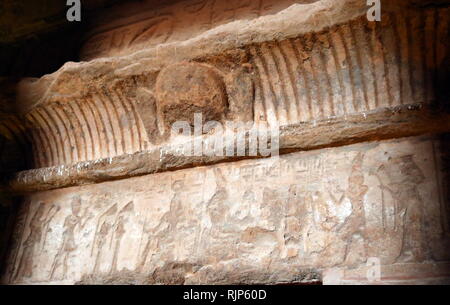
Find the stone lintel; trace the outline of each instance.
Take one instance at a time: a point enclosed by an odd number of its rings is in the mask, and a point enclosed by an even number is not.
[[[280,132],[280,154],[284,154],[297,151],[303,151],[336,146],[340,146],[367,141],[374,141],[427,134],[450,132],[450,115],[445,112],[434,111],[427,106],[419,105],[406,105],[393,108],[382,109],[368,113],[351,115],[343,118],[334,118],[281,127]],[[3,188],[12,192],[24,192],[41,191],[72,186],[96,183],[162,172],[226,162],[231,162],[253,157],[247,157],[237,156],[233,157],[219,156],[208,157],[182,156],[175,153],[177,147],[163,146],[158,149],[94,161],[82,162],[68,166],[61,166],[31,170],[20,172],[16,174],[7,181]],[[246,151],[248,151],[248,142],[246,142]]]

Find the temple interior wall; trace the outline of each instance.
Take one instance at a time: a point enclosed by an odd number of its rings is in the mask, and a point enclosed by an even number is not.
[[[0,236],[0,257],[6,257],[1,282],[13,284],[270,284],[291,283],[368,284],[368,262],[374,259],[381,264],[381,283],[450,283],[450,175],[449,138],[450,127],[448,78],[449,74],[449,6],[432,4],[422,7],[415,1],[395,1],[384,7],[382,22],[367,21],[365,1],[295,0],[225,1],[185,0],[154,7],[150,0],[123,4],[105,11],[93,23],[80,50],[81,62],[69,62],[54,73],[8,85],[0,84],[0,131],[3,206],[0,210],[0,229],[12,234]],[[183,120],[191,129],[199,112],[205,121],[255,123],[279,130],[280,156],[176,156],[174,145],[197,139],[204,144],[211,139],[207,131],[194,138],[170,134],[173,123]]]

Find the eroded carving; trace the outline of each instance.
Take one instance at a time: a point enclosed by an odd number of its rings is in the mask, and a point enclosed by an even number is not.
[[[111,30],[102,30],[88,38],[83,48],[82,57],[85,60],[99,57],[119,55],[168,42],[179,42],[194,37],[219,26],[238,20],[252,19],[262,16],[276,13],[296,3],[312,3],[318,0],[243,0],[221,1],[199,0],[191,0],[186,2],[164,7],[155,7],[153,3],[145,4],[145,2],[137,5],[141,5],[151,12],[143,21],[125,22],[127,25]]]
[[[253,270],[262,266],[275,274],[286,263],[297,268],[308,266],[323,268],[340,266],[355,267],[364,265],[368,257],[379,257],[384,265],[392,265],[444,259],[449,244],[444,241],[439,223],[433,221],[440,218],[441,206],[434,203],[437,195],[426,198],[421,194],[437,194],[439,180],[434,182],[434,173],[423,168],[433,168],[433,153],[430,140],[403,140],[376,145],[366,144],[283,156],[278,160],[243,161],[239,166],[225,164],[207,167],[197,178],[196,169],[148,176],[113,182],[114,193],[106,192],[104,186],[95,185],[80,188],[75,195],[66,189],[31,195],[31,209],[14,267],[10,271],[13,275],[12,282],[67,281],[107,276],[113,278],[125,270],[139,274],[154,274],[155,278],[163,279],[160,263],[163,258],[168,265],[187,266],[189,276],[177,273],[177,282],[190,283],[221,281],[219,274],[227,274],[226,268],[241,265]],[[42,195],[46,198],[59,197],[56,207],[39,202]],[[96,203],[79,210],[79,197]],[[56,249],[49,241],[60,240]],[[41,278],[39,274],[47,274],[49,278]],[[250,183],[243,185],[242,178]],[[60,225],[63,230],[53,230]]]
[[[68,274],[68,266],[70,257],[77,248],[77,244],[75,240],[75,229],[83,230],[88,222],[92,219],[93,216],[91,212],[88,216],[88,209],[84,209],[84,213],[81,213],[82,207],[82,203],[81,199],[77,197],[72,200],[71,205],[71,214],[67,216],[64,220],[64,229],[62,242],[54,258],[51,269],[49,278],[52,280],[56,280],[56,272],[61,266],[61,275],[60,279],[65,279]]]
[[[175,63],[166,51],[156,52],[134,64],[128,62],[108,75],[114,74],[114,80],[102,80],[104,67],[95,69],[96,77],[88,75],[84,81],[70,81],[70,66],[48,92],[54,96],[51,103],[34,108],[27,114],[25,135],[36,149],[32,152],[36,168],[46,167],[114,157],[150,149],[156,145],[169,144],[170,125],[177,120],[192,122],[194,112],[202,113],[204,120],[228,120],[263,123],[272,127],[308,123],[324,122],[357,114],[367,115],[387,107],[395,108],[417,103],[435,108],[440,94],[434,88],[445,79],[445,70],[432,73],[444,66],[447,59],[445,38],[449,29],[444,26],[432,27],[439,19],[446,25],[447,9],[430,8],[421,13],[411,10],[392,13],[386,11],[383,23],[369,23],[365,15],[320,31],[277,39],[231,47],[219,52],[190,52],[181,57],[174,56]],[[192,11],[210,10],[210,3],[193,1]],[[419,46],[434,46],[435,51],[429,59]],[[72,99],[69,94],[81,87],[83,93]],[[163,18],[157,13],[153,18]],[[268,7],[262,3],[259,9]],[[254,6],[247,2],[241,5]]]
[[[423,222],[421,221],[423,208],[423,201],[417,187],[426,180],[422,171],[415,163],[412,155],[398,157],[389,157],[386,164],[384,164],[378,168],[377,175],[383,195],[383,215],[384,227],[388,230],[396,232],[400,232],[402,242],[401,251],[397,260],[400,262],[423,261],[426,257],[423,232]]]
[[[184,121],[189,122],[193,125],[194,113],[202,113],[205,120],[220,120],[227,108],[227,100],[226,91],[222,76],[213,68],[203,64],[193,63],[181,63],[169,66],[160,72],[155,87],[155,92],[158,103],[158,110],[161,114],[166,124],[170,126],[177,121]]]

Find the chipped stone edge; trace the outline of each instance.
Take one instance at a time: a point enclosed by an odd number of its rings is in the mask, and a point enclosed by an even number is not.
[[[379,109],[370,112],[338,117],[285,126],[280,127],[280,155],[294,152],[341,146],[363,142],[385,140],[413,136],[450,132],[450,113],[434,109],[430,106],[422,104],[413,104]],[[253,157],[201,156],[181,156],[169,145],[164,145],[155,149],[109,158],[80,162],[75,164],[29,170],[16,173],[5,179],[4,183],[0,186],[0,190],[16,193],[21,193],[50,190],[54,189],[92,184],[146,175],[189,168],[250,159],[266,158],[262,156]]]
[[[105,83],[118,78],[124,78],[160,69],[164,66],[172,63],[199,57],[216,55],[230,50],[268,41],[277,41],[295,37],[306,33],[317,32],[334,25],[344,23],[364,15],[367,11],[366,1],[354,0],[322,0],[311,4],[295,4],[273,15],[263,16],[250,21],[246,20],[240,20],[219,26],[187,40],[162,44],[155,47],[148,47],[130,54],[122,56],[100,58],[85,62],[68,62],[57,71],[39,78],[27,78],[20,81],[18,85],[17,107],[23,115],[38,106],[59,101],[69,101],[76,98],[82,98],[94,83]],[[71,90],[66,88],[78,88]]]

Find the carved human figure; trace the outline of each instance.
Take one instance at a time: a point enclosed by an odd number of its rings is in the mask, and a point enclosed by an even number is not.
[[[108,249],[108,243],[106,242],[112,233],[112,230],[115,218],[118,208],[116,203],[110,207],[99,217],[96,228],[91,255],[93,255],[96,248],[95,255],[95,260],[93,272],[97,274],[100,268],[100,263],[102,260],[104,249]]]
[[[278,245],[277,249],[279,257],[285,258],[287,254],[286,241],[285,228],[286,222],[285,224],[287,200],[283,196],[281,191],[277,189],[270,187],[265,187],[263,191],[263,200],[261,206],[261,213],[266,220],[267,218],[267,223],[265,229],[268,231],[273,232],[273,236],[277,241]]]
[[[335,187],[335,192],[329,189],[313,191],[313,190],[306,191],[303,199],[302,206],[299,211],[302,219],[301,230],[301,234],[303,241],[303,252],[308,260],[310,255],[320,253],[332,257],[332,259],[326,263],[332,265],[345,262],[351,264],[363,262],[367,256],[365,243],[367,242],[365,224],[364,197],[369,188],[364,184],[364,177],[362,168],[364,157],[364,153],[358,153],[351,163],[351,170],[348,180],[348,186],[345,190]],[[330,236],[340,236],[339,240],[335,240],[330,245]]]
[[[28,242],[26,246],[24,243],[23,247],[27,250],[22,250],[22,256],[23,257],[19,258],[20,246],[21,239],[26,228],[26,222],[27,216],[29,212],[31,203],[26,201],[25,206],[19,215],[17,225],[16,224],[17,231],[17,235],[13,237],[18,242],[17,246],[14,245],[15,248],[11,250],[14,255],[12,266],[9,276],[10,276],[10,281],[12,281],[14,276],[18,276],[17,272],[18,272],[17,268],[20,268],[20,260],[24,259],[26,261],[31,259],[30,257],[26,258],[23,255],[29,256],[31,252],[29,247],[32,240],[37,240],[33,247],[34,248],[33,253],[37,249],[43,250],[44,248],[47,235],[51,230],[49,228],[49,224],[56,214],[60,209],[60,207],[52,203],[49,208],[45,213],[46,207],[40,206],[41,211],[38,212],[42,214],[42,223],[38,223],[34,219],[33,225],[34,227],[38,226],[38,228],[33,230],[35,231],[27,238]],[[19,265],[15,264],[19,259]],[[33,218],[38,217],[38,215],[34,215]],[[24,268],[28,269],[29,267]],[[31,230],[31,223],[30,228]]]
[[[118,255],[120,248],[122,240],[126,232],[126,228],[127,224],[131,222],[131,218],[134,212],[134,204],[132,200],[119,211],[117,219],[113,226],[114,228],[114,251],[113,258],[110,270],[110,273],[117,271],[117,267]]]
[[[30,202],[26,201],[20,207],[16,221],[15,228],[11,237],[12,243],[11,249],[10,251],[12,254],[8,261],[12,262],[7,264],[10,266],[8,275],[9,277],[9,283],[13,282],[13,278],[15,274],[17,267],[17,262],[19,258],[19,254],[21,249],[21,244],[24,232],[26,228],[27,221],[30,209]]]
[[[227,251],[223,251],[219,250],[221,246],[221,240],[227,237],[229,233],[224,228],[230,215],[230,207],[228,203],[230,195],[226,185],[228,185],[227,180],[221,168],[213,168],[216,186],[213,194],[206,202],[206,212],[211,224],[208,229],[204,229],[202,240],[200,242],[204,248],[206,257],[209,259],[213,256],[212,253],[218,253],[222,259],[231,259],[235,254],[234,248],[228,248]]]
[[[226,218],[229,213],[229,208],[227,205],[226,200],[230,197],[227,188],[227,180],[224,175],[220,168],[215,168],[214,171],[215,180],[216,184],[216,188],[213,196],[208,200],[207,205],[207,211],[214,228],[219,227],[226,222]]]
[[[359,152],[352,162],[352,166],[350,175],[348,179],[348,186],[345,192],[345,196],[350,199],[351,205],[352,213],[349,217],[349,221],[347,225],[350,227],[356,228],[358,232],[359,230],[364,236],[365,218],[364,201],[364,197],[368,190],[368,186],[364,184],[364,174],[362,168],[363,163],[365,155]]]
[[[299,185],[294,184],[289,186],[288,196],[287,201],[286,208],[285,223],[286,231],[285,236],[286,242],[293,242],[298,243],[300,239],[300,229],[303,222],[301,218],[305,215],[305,206],[301,199],[301,189]]]
[[[68,269],[68,265],[67,263],[70,256],[76,249],[77,245],[75,241],[75,230],[78,228],[83,229],[88,221],[92,218],[92,214],[88,216],[87,213],[87,209],[85,210],[85,214],[81,215],[81,207],[82,203],[81,198],[77,197],[71,200],[71,213],[65,218],[64,222],[64,226],[63,239],[52,264],[50,275],[51,280],[55,279],[56,270],[62,265],[62,276],[63,280],[66,277]]]
[[[343,234],[342,238],[348,241],[348,246],[346,249],[345,258],[348,264],[361,263],[367,259],[367,249],[368,237],[366,227],[366,216],[364,204],[364,198],[369,189],[365,183],[364,172],[362,168],[364,160],[365,154],[360,152],[356,156],[353,160],[347,188],[344,195],[350,200],[351,206],[351,213],[339,230]]]
[[[143,234],[146,238],[144,249],[140,257],[140,261],[137,268],[142,271],[146,264],[152,249],[155,247],[155,241],[159,239],[164,239],[167,243],[174,242],[173,238],[177,235],[177,226],[180,219],[182,219],[182,205],[183,199],[181,193],[184,187],[184,181],[178,180],[173,182],[171,187],[174,194],[171,200],[169,210],[161,218],[157,226],[152,228],[145,223],[144,224]]]
[[[43,236],[42,223],[45,212],[45,203],[39,202],[35,212],[32,217],[29,224],[29,234],[24,242],[22,246],[22,253],[17,271],[14,277],[16,279],[20,277],[31,277],[33,272],[33,258],[35,254],[35,250],[39,245],[41,241]]]
[[[240,220],[244,222],[248,220],[248,219],[253,216],[251,215],[252,211],[252,207],[255,203],[255,195],[254,191],[250,188],[244,192],[244,193],[242,197],[242,203],[240,208],[234,213],[234,217],[238,220]]]
[[[377,170],[376,175],[380,183],[381,191],[385,194],[383,199],[389,194],[394,201],[393,225],[395,232],[399,230],[403,232],[403,241],[401,254],[396,261],[402,262],[421,261],[426,258],[422,228],[423,224],[423,200],[419,192],[418,186],[425,181],[425,176],[414,160],[412,155],[407,155],[398,157],[389,157],[386,163],[380,166]]]
[[[307,190],[301,197],[302,201],[301,202],[302,207],[299,210],[300,224],[299,222],[300,230],[300,235],[303,242],[303,246],[302,251],[306,256],[323,251],[329,246],[327,242],[328,238],[325,237],[330,234],[334,234],[335,229],[338,221],[329,208],[325,198],[325,194],[321,191]]]
[[[281,192],[276,189],[269,187],[265,187],[263,191],[263,201],[261,207],[263,217],[268,219],[268,227],[267,229],[271,230],[275,230],[279,228],[285,212],[284,202],[282,198]]]
[[[190,135],[196,113],[202,115],[203,124],[208,121],[238,120],[245,123],[253,121],[253,102],[254,94],[253,81],[248,67],[236,67],[229,73],[223,72],[210,64],[195,62],[180,62],[166,67],[159,72],[154,89],[144,88],[138,88],[136,92],[136,105],[139,110],[145,129],[151,143],[158,144],[168,139],[176,122],[184,122],[183,128],[187,128]]]
[[[145,240],[140,244],[145,244],[142,253],[139,253],[139,260],[136,269],[137,271],[142,272],[149,258],[152,249],[156,247],[158,242],[156,238],[154,238],[154,227],[147,223],[146,218],[144,221],[143,228],[141,235],[142,234],[141,238]]]
[[[44,249],[48,233],[52,231],[50,224],[55,215],[61,210],[61,209],[60,205],[52,204],[47,214],[47,216],[43,224],[43,228],[44,236],[41,248]]]

